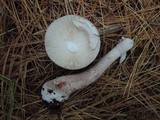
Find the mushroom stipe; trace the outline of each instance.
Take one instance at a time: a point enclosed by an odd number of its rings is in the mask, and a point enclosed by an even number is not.
[[[121,63],[125,60],[126,56],[126,52],[130,50],[133,46],[134,42],[133,40],[128,38],[122,37],[122,40],[107,54],[96,64],[91,68],[81,73],[70,75],[59,77],[49,81],[44,84],[41,91],[42,99],[47,102],[53,104],[57,104],[57,105],[62,102],[62,103],[69,98],[70,95],[74,92],[85,87],[86,87],[96,81],[104,72],[110,65],[120,57],[120,63]]]

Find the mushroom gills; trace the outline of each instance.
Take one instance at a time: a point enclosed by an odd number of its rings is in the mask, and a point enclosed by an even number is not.
[[[76,70],[81,69],[86,67],[94,61],[98,54],[100,49],[100,40],[98,31],[96,27],[88,20],[80,16],[76,15],[66,15],[55,20],[50,24],[46,31],[45,38],[45,49],[48,56],[55,64],[66,69],[72,70]]]
[[[89,21],[74,18],[72,21],[76,27],[83,29],[83,30],[87,31],[87,33],[89,36],[89,47],[90,45],[91,49],[95,49],[97,47],[98,43],[98,41],[96,37],[98,37],[100,36],[96,34],[99,33],[93,29],[94,26],[93,25],[91,26],[92,25],[87,22]]]

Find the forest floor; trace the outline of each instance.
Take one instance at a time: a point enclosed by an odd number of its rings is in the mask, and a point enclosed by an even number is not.
[[[123,36],[131,38],[134,40],[134,45],[130,52],[128,53],[127,58],[121,65],[118,60],[107,70],[106,70],[103,76],[93,84],[82,90],[76,92],[64,103],[60,117],[63,120],[160,120],[160,0],[1,0],[0,3],[0,100],[0,120],[58,120],[57,116],[52,108],[48,109],[46,105],[42,100],[40,94],[40,90],[43,83],[56,77],[59,76],[76,73],[88,69],[88,67],[78,71],[72,71],[61,68],[52,62],[48,57],[45,51],[44,42],[44,35],[49,24],[59,17],[70,14],[77,14],[91,21],[98,29],[100,33],[101,43],[101,49],[96,59],[93,64],[97,62],[118,43],[120,38]],[[115,26],[120,26],[118,27],[112,28]]]

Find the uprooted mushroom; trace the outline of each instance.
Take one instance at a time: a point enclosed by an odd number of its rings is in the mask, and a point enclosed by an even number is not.
[[[126,56],[126,52],[132,48],[134,43],[134,41],[133,40],[128,38],[122,37],[122,40],[107,54],[96,64],[91,68],[86,71],[83,72],[78,74],[69,75],[56,78],[52,80],[46,82],[42,87],[41,91],[42,99],[48,102],[49,103],[54,103],[58,105],[59,103],[63,102],[68,99],[71,94],[76,91],[84,88],[96,81],[104,72],[110,65],[120,57],[120,63],[121,63],[125,60]]]

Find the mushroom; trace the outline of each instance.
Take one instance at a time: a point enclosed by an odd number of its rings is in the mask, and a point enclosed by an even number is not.
[[[67,15],[57,19],[49,25],[49,26],[46,31],[45,38],[45,48],[48,55],[51,60],[57,65],[67,69],[74,70],[80,69],[85,67],[92,63],[93,61],[97,56],[99,52],[100,48],[100,40],[98,31],[94,25],[88,20],[84,18],[77,15]]]
[[[69,98],[70,95],[74,92],[80,89],[82,89],[96,81],[104,72],[114,61],[120,57],[120,63],[121,63],[125,60],[126,56],[126,52],[132,48],[133,46],[134,41],[131,39],[122,37],[122,40],[107,54],[97,63],[92,67],[86,71],[85,71],[81,73],[70,75],[59,77],[52,80],[46,82],[42,87],[41,92],[42,98],[43,100],[48,102],[49,103],[54,103],[58,105],[60,103],[62,103]]]

